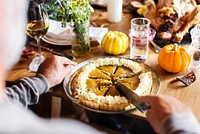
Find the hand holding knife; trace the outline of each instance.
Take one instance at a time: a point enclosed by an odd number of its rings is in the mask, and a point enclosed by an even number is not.
[[[139,96],[135,93],[129,88],[123,84],[118,82],[115,84],[115,86],[117,89],[118,90],[134,105],[137,109],[143,113],[147,110],[151,108],[151,107],[148,103],[142,102],[139,100]]]

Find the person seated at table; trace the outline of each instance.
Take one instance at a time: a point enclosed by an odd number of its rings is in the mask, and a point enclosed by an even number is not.
[[[60,134],[63,133],[67,134],[78,133],[87,133],[91,134],[98,133],[103,133],[90,126],[72,119],[64,120],[54,120],[48,121],[40,118],[33,114],[30,110],[26,110],[27,106],[37,103],[40,95],[47,92],[49,88],[50,88],[62,82],[63,78],[65,78],[70,72],[77,63],[63,57],[54,56],[44,61],[40,67],[36,76],[32,78],[26,78],[19,80],[16,84],[11,87],[6,87],[6,81],[5,81],[9,71],[12,67],[19,59],[26,40],[25,28],[26,24],[26,14],[27,10],[28,0],[1,0],[0,3],[0,133],[3,134],[13,133],[20,134],[24,134],[33,133],[37,134],[52,133],[56,133]]]
[[[146,114],[147,118],[151,125],[157,133],[166,134],[200,134],[200,126],[197,120],[193,114],[190,108],[176,99],[170,96],[166,96],[160,95],[158,96],[144,96],[140,97],[140,99],[141,101],[149,103],[151,105],[151,109],[147,110],[145,114]]]
[[[24,109],[29,105],[37,103],[40,95],[47,92],[48,89],[60,83],[68,74],[77,63],[63,57],[54,56],[46,60],[42,63],[36,76],[31,78],[26,78],[19,80],[16,84],[11,87],[6,87],[6,77],[9,71],[18,60],[25,42],[25,32],[26,20],[27,0],[1,0],[0,3],[0,68],[1,71],[0,76],[0,133],[44,133],[82,133],[93,134],[104,133],[92,127],[80,122],[70,119],[47,120],[39,118],[30,111]],[[151,96],[147,96],[140,99],[151,104],[151,109],[147,111],[147,117],[154,129],[158,132],[166,133],[170,134],[175,133],[199,133],[199,125],[190,109],[177,100],[172,98],[159,96],[155,97]],[[184,120],[180,123],[179,119]]]

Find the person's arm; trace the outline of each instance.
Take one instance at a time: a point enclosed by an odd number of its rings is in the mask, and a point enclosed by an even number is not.
[[[195,134],[200,133],[200,126],[198,122],[194,116],[190,108],[176,99],[172,97],[168,96],[163,96],[159,95],[161,96],[143,96],[139,99],[141,99],[141,101],[149,103],[151,105],[151,109],[147,110],[146,115],[148,120],[156,132],[163,134],[177,134],[190,133]]]
[[[187,114],[185,115],[175,115],[167,117],[163,122],[161,126],[161,134],[187,134],[185,133],[190,134],[200,134],[200,126],[198,122],[193,114]]]
[[[22,103],[26,108],[28,105],[32,105],[37,103],[39,99],[39,96],[44,93],[48,91],[48,83],[44,75],[40,74],[37,74],[36,77],[30,78],[24,78],[18,81],[16,85],[14,85],[11,87],[7,87],[6,89],[6,93],[8,97],[8,99],[14,101],[15,103],[17,102]]]
[[[13,101],[14,99],[14,102],[18,102],[22,104],[26,107],[29,105],[35,104],[38,102],[39,98],[40,95],[48,91],[48,89],[62,82],[62,81],[71,71],[76,64],[75,62],[71,61],[70,60],[63,57],[56,56],[52,56],[51,58],[45,60],[40,66],[38,72],[36,76],[32,78],[25,78],[18,81],[16,85],[14,85],[11,87],[6,88],[6,92],[8,99]]]

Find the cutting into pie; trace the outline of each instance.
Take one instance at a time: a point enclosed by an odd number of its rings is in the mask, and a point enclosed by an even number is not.
[[[130,88],[139,95],[146,95],[150,93],[152,86],[152,76],[151,71],[146,69],[137,62],[128,59],[122,58],[101,58],[91,62],[80,69],[73,81],[73,87],[75,91],[73,96],[78,99],[78,102],[86,106],[94,109],[110,111],[116,111],[133,109],[134,107],[114,86],[116,82],[120,82],[124,84]]]

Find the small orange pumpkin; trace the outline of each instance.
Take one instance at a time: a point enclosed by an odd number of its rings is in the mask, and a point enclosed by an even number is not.
[[[158,56],[158,62],[160,66],[160,67],[169,72],[176,73],[184,71],[189,65],[191,60],[190,56],[185,48],[182,47],[177,45],[178,44],[168,44],[170,45],[166,45],[160,52]]]

